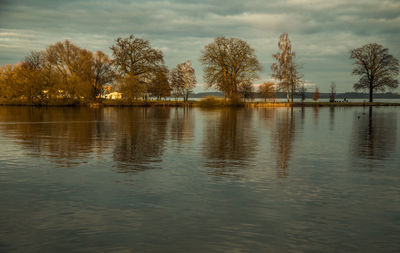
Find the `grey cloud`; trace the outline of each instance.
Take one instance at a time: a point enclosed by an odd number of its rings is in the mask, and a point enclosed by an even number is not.
[[[393,0],[378,1],[374,0],[357,1],[339,0],[332,1],[320,0],[299,0],[277,1],[253,0],[246,1],[233,0],[225,2],[212,0],[197,1],[191,0],[105,1],[89,0],[85,1],[41,0],[34,1],[22,0],[0,1],[0,64],[18,62],[29,50],[44,48],[49,44],[60,40],[69,39],[80,46],[93,50],[102,50],[110,54],[109,47],[117,37],[124,37],[132,33],[150,41],[153,46],[163,50],[167,65],[171,67],[190,58],[197,72],[199,82],[201,82],[201,66],[198,61],[201,49],[217,36],[225,35],[245,39],[254,47],[264,69],[261,75],[262,79],[270,79],[270,66],[273,61],[271,54],[277,51],[278,36],[283,32],[288,32],[299,60],[303,65],[303,71],[308,82],[319,85],[322,91],[327,90],[331,80],[338,79],[338,91],[350,90],[355,79],[351,74],[351,63],[348,58],[348,50],[370,42],[378,42],[389,48],[392,54],[400,59],[400,2]]]

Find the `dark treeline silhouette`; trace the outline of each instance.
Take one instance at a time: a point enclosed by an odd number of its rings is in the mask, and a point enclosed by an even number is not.
[[[0,67],[0,104],[63,105],[99,102],[107,98],[117,99],[129,103],[138,100],[147,100],[154,97],[158,100],[172,96],[187,101],[196,84],[195,71],[189,60],[179,64],[169,72],[164,63],[164,56],[162,51],[151,47],[150,42],[132,35],[126,38],[117,38],[111,48],[112,54],[111,58],[102,51],[92,52],[78,46],[67,40],[50,45],[42,51],[32,51],[21,62],[14,65],[4,65]],[[204,79],[208,87],[216,88],[232,102],[259,97],[269,99],[285,95],[287,102],[292,102],[296,96],[304,99],[309,97],[303,79],[303,74],[299,73],[300,66],[295,60],[296,55],[292,48],[292,44],[286,32],[280,36],[278,44],[279,52],[272,55],[276,61],[271,65],[272,75],[277,83],[265,82],[255,91],[254,81],[259,80],[259,73],[262,69],[254,50],[246,41],[237,38],[217,37],[201,51],[200,61],[203,65]],[[375,43],[371,43],[350,51],[350,59],[354,60],[353,74],[361,77],[354,86],[355,90],[368,90],[369,102],[373,101],[374,93],[398,88],[399,63],[397,59],[388,53],[388,49]],[[332,92],[328,96],[333,101]],[[326,96],[322,92],[320,97]],[[339,94],[335,97],[340,98]]]

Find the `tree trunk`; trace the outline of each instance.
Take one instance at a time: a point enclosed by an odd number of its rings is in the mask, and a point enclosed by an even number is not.
[[[373,102],[373,87],[374,86],[370,85],[369,98],[369,102]]]
[[[293,102],[294,98],[293,92],[292,90],[291,98],[291,102],[293,105],[294,100]]]
[[[293,105],[294,95],[294,84],[292,84],[291,87],[291,102]]]
[[[290,100],[289,95],[289,88],[287,86],[287,102],[289,103]]]

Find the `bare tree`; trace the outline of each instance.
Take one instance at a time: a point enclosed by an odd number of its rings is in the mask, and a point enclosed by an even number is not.
[[[252,83],[252,81],[258,78],[258,73],[262,68],[254,53],[254,49],[250,47],[247,42],[236,38],[217,37],[213,42],[205,46],[200,60],[204,67],[204,78],[209,87],[215,87],[224,93],[225,97],[233,98],[233,97],[238,96],[240,86],[247,83]]]
[[[44,63],[45,59],[44,54],[42,51],[31,51],[24,59],[23,63],[28,67],[31,69],[33,69],[38,70],[43,68]]]
[[[265,82],[259,86],[258,91],[263,98],[266,103],[267,98],[274,98],[276,95],[275,84],[271,82]]]
[[[332,81],[330,85],[330,97],[329,102],[335,102],[336,89],[336,85],[335,82]]]
[[[283,33],[280,37],[278,44],[278,46],[281,51],[273,55],[277,62],[271,65],[271,69],[273,72],[272,77],[279,81],[278,86],[279,84],[280,89],[285,91],[287,95],[287,103],[291,100],[292,104],[293,102],[294,95],[297,88],[301,83],[302,75],[298,71],[299,66],[295,62],[295,52],[292,52],[292,46],[287,33]]]
[[[373,95],[374,91],[385,91],[386,88],[393,89],[398,88],[398,80],[395,79],[399,73],[399,63],[397,59],[388,53],[388,49],[382,47],[384,46],[375,43],[367,44],[362,47],[354,49],[350,51],[350,59],[354,60],[354,68],[352,74],[361,76],[358,82],[354,84],[354,90],[369,89],[369,101],[373,103]]]
[[[103,86],[110,83],[114,80],[115,74],[112,64],[112,62],[106,54],[101,51],[97,51],[93,59],[94,84],[93,87],[93,96],[94,98],[98,95],[102,93],[103,89]]]
[[[171,88],[172,88],[175,97],[183,97],[184,101],[188,101],[188,97],[196,85],[195,71],[191,64],[190,60],[187,61],[179,64],[175,68],[171,70],[170,79]]]

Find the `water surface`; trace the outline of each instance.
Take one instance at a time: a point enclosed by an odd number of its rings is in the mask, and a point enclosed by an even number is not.
[[[400,248],[400,111],[398,107],[303,108],[222,109],[208,110],[197,108],[99,108],[0,107],[0,252],[141,252],[145,251],[196,252],[218,251],[273,252],[398,252]]]

